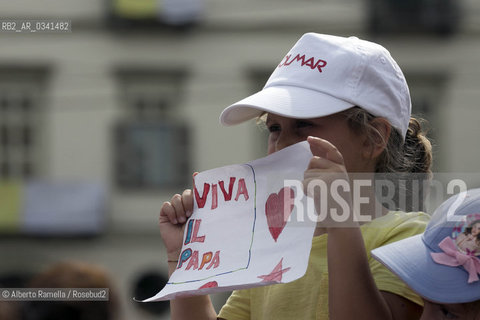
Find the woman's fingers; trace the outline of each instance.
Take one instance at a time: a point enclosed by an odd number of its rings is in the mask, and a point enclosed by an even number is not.
[[[334,183],[340,183],[344,181],[348,182],[348,176],[344,164],[343,156],[335,146],[328,141],[320,138],[309,136],[307,140],[309,143],[313,156],[310,161],[306,171],[304,173],[303,185],[305,194],[310,197],[314,197],[316,206],[317,208],[319,196],[315,196],[315,192],[319,192],[316,186],[324,184],[327,189]]]
[[[178,222],[176,216],[175,210],[171,203],[172,202],[167,201],[163,203],[163,204],[160,211],[160,218],[159,216],[160,223],[163,223],[168,221],[173,224],[177,224]]]
[[[342,168],[343,164],[332,161],[326,158],[321,157],[317,156],[313,156],[311,159],[307,168],[307,170],[316,169],[325,169],[325,171],[337,171],[337,169]]]
[[[182,194],[182,201],[183,207],[185,211],[186,216],[189,217],[192,215],[193,211],[194,204],[193,193],[191,189],[186,189]]]
[[[343,164],[344,162],[342,154],[339,151],[333,144],[326,140],[316,137],[310,136],[306,139],[309,142],[311,151],[313,155],[322,158],[327,159],[335,163],[339,164]]]
[[[183,205],[182,196],[179,194],[175,194],[170,201],[172,205],[175,210],[176,219],[179,223],[183,223],[186,222],[186,211]]]
[[[191,189],[185,189],[182,195],[176,194],[172,197],[170,201],[164,202],[161,208],[160,213],[160,222],[166,222],[167,219],[171,224],[185,223],[188,217],[190,217],[193,212],[193,194]]]

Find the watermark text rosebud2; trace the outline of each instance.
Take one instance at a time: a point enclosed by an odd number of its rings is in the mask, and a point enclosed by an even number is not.
[[[381,175],[372,174],[367,179],[368,174],[361,174],[349,175],[349,180],[342,178],[327,177],[327,179],[314,179],[309,181],[307,186],[300,180],[284,180],[284,187],[293,190],[290,199],[285,199],[286,203],[293,205],[296,215],[289,215],[289,221],[293,220],[297,222],[312,221],[328,224],[332,223],[337,226],[344,223],[347,227],[349,222],[354,222],[354,225],[365,223],[383,215],[386,209],[395,211],[399,210],[408,212],[413,211],[422,211],[430,214],[445,200],[454,194],[460,193],[476,186],[471,174],[436,173],[432,175],[420,174],[385,174]],[[450,216],[454,219],[453,211],[456,207],[452,205]],[[464,198],[459,197],[455,206],[459,205]],[[284,209],[289,210],[290,205],[285,205]],[[480,174],[477,174],[477,180],[480,181]]]
[[[296,190],[293,202],[297,212],[296,218],[298,222],[304,222],[306,217],[310,221],[322,222],[329,221],[339,223],[350,221],[359,222],[368,222],[372,220],[372,215],[362,215],[360,208],[362,204],[369,204],[370,198],[362,195],[361,189],[372,186],[372,180],[355,180],[351,183],[344,179],[337,179],[328,184],[322,180],[318,179],[314,179],[309,182],[305,189],[302,181],[294,180],[284,180],[284,186]],[[345,193],[351,193],[351,200]],[[316,208],[315,201],[319,202]]]

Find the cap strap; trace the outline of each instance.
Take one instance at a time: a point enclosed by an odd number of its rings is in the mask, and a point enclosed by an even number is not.
[[[472,252],[466,252],[470,254],[466,254],[459,252],[452,238],[447,236],[439,243],[439,247],[445,252],[441,253],[431,253],[432,258],[436,263],[444,265],[456,267],[457,266],[463,266],[469,274],[468,284],[479,280],[478,274],[480,274],[480,259],[474,256]]]

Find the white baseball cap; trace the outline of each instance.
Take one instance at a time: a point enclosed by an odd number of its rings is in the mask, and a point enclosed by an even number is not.
[[[224,109],[220,117],[221,124],[234,125],[256,117],[265,112],[272,113],[287,117],[304,119],[326,116],[357,106],[376,116],[385,118],[405,136],[411,115],[411,103],[408,86],[402,71],[386,49],[378,44],[353,37],[343,37],[313,33],[308,33],[303,35],[283,59],[269,78],[263,90],[244,99]]]

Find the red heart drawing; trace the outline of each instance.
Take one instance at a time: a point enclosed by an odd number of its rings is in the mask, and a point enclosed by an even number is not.
[[[275,241],[276,242],[279,236],[283,230],[285,226],[287,221],[293,210],[294,206],[294,200],[295,194],[294,190],[288,187],[284,187],[277,193],[273,193],[268,196],[265,206],[265,211],[270,233]]]
[[[218,287],[218,283],[215,281],[210,281],[212,282],[208,282],[201,286],[199,289],[209,288],[213,288]]]

